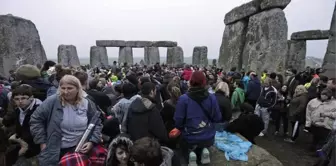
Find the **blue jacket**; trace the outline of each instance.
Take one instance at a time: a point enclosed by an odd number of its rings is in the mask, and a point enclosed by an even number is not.
[[[242,80],[244,87],[244,91],[247,92],[248,84],[250,80],[250,77],[248,76],[244,76]]]
[[[200,105],[186,94],[184,94],[179,98],[177,103],[174,117],[175,123],[176,128],[180,130],[184,139],[189,143],[197,143],[205,141],[214,139],[215,134],[216,132],[213,123],[217,123],[221,121],[222,117],[217,100],[214,94],[209,94],[209,96],[204,100],[201,103],[206,110],[203,111]],[[208,115],[211,116],[209,120],[204,112],[204,111],[208,111]]]
[[[255,78],[250,80],[247,87],[247,91],[245,97],[246,99],[251,100],[257,101],[260,95],[261,91],[261,84],[259,80],[260,79]]]

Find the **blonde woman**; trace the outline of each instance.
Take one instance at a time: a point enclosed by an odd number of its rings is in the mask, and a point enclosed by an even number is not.
[[[216,89],[215,95],[218,102],[219,106],[222,116],[222,121],[220,122],[229,122],[232,116],[232,108],[229,96],[230,96],[230,92],[228,84],[222,81],[217,84]]]
[[[80,81],[75,77],[71,75],[65,75],[60,81],[57,94],[49,97],[38,107],[31,117],[30,124],[30,129],[35,143],[40,145],[41,151],[39,157],[39,164],[43,166],[46,165],[57,165],[61,157],[68,152],[73,152],[80,140],[87,127],[89,122],[98,111],[95,105],[90,101],[85,98],[83,92]],[[96,125],[92,133],[89,137],[87,142],[82,146],[80,152],[85,154],[89,152],[93,146],[95,144],[100,142],[101,131],[102,127],[100,119],[98,118]]]

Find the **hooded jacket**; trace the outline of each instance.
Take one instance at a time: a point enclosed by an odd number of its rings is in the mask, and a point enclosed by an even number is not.
[[[232,96],[231,101],[233,109],[239,109],[240,106],[243,102],[244,104],[245,99],[245,95],[244,90],[238,87],[236,88],[235,89]]]
[[[163,162],[159,165],[162,166],[172,166],[172,159],[174,155],[174,152],[170,149],[167,147],[161,146],[162,155],[163,157]]]
[[[305,110],[308,102],[308,98],[307,93],[300,93],[302,94],[297,94],[291,101],[289,107],[289,117],[291,121],[295,121],[304,122],[305,114]]]
[[[221,111],[222,118],[222,122],[226,122],[230,121],[230,120],[232,116],[232,107],[230,101],[230,99],[226,96],[227,95],[223,93],[225,92],[220,91],[216,91],[215,95]]]
[[[126,147],[129,153],[131,147],[133,146],[133,142],[128,138],[124,136],[122,136],[120,135],[113,139],[113,140],[110,144],[108,148],[108,152],[106,160],[106,166],[112,166],[113,163],[111,162],[115,159],[112,157],[116,156],[112,153],[116,153],[116,149],[121,145],[125,147],[125,149]]]
[[[146,137],[153,137],[157,139],[161,142],[163,143],[167,143],[168,141],[168,135],[161,116],[159,110],[157,109],[155,104],[155,100],[151,98],[146,96],[142,96],[142,98],[137,98],[133,101],[129,107],[128,112],[127,121],[126,125],[127,131],[131,138],[131,140],[135,141],[141,138]]]
[[[250,80],[247,87],[246,96],[245,94],[246,99],[254,101],[257,101],[260,95],[261,89],[261,84],[259,80],[257,79],[259,78],[254,78]]]

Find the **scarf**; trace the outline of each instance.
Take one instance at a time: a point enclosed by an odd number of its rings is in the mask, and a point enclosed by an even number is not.
[[[200,103],[204,100],[208,98],[209,94],[208,90],[204,88],[198,87],[191,87],[188,91],[188,96],[195,101],[199,103]]]

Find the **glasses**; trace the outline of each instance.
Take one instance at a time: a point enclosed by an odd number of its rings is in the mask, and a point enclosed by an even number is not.
[[[21,98],[17,97],[14,97],[13,100],[16,101],[25,101],[29,99],[31,97],[19,97]]]

